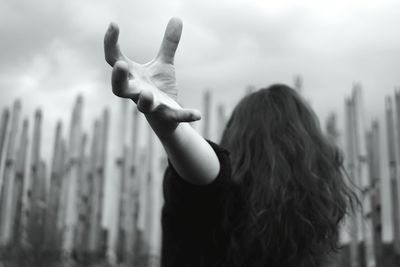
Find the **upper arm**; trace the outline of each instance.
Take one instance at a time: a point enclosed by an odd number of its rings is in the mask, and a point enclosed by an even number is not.
[[[173,133],[160,136],[159,137],[168,155],[168,157],[174,168],[181,178],[190,183],[196,185],[206,185],[211,183],[217,177],[220,170],[220,162],[216,153],[212,146],[187,123],[180,123]]]
[[[176,206],[183,207],[186,205],[190,207],[194,205],[201,205],[203,206],[212,205],[219,201],[231,181],[231,168],[230,164],[229,153],[214,143],[209,141],[206,141],[214,152],[219,163],[219,170],[215,178],[209,183],[202,185],[197,185],[190,182],[185,179],[180,175],[171,161],[169,161],[164,177],[163,186],[163,190],[165,201],[167,206]]]

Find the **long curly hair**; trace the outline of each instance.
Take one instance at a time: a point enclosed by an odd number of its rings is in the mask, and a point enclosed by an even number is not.
[[[333,252],[337,251],[339,247],[338,239],[340,222],[358,201],[349,183],[343,165],[343,153],[323,135],[317,117],[310,107],[295,90],[286,85],[276,84],[248,95],[241,100],[232,113],[221,140],[221,146],[229,151],[232,165],[232,183],[227,200],[223,223],[228,243],[225,266],[233,266],[306,267],[319,266]]]

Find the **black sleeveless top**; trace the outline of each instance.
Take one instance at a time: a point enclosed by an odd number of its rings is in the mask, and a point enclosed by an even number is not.
[[[231,169],[228,151],[220,147],[212,142],[208,141],[216,153],[220,163],[220,172],[215,180],[209,184],[201,186],[192,184],[182,179],[178,174],[170,162],[165,172],[163,184],[163,192],[165,201],[162,211],[162,240],[161,267],[198,267],[203,266],[208,267],[217,266],[221,266],[226,252],[226,238],[223,233],[222,226],[223,203],[226,190],[228,189],[231,182]]]

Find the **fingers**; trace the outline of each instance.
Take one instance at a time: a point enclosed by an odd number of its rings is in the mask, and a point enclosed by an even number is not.
[[[119,60],[126,59],[121,52],[119,46],[118,42],[119,30],[118,25],[114,23],[110,23],[110,24],[106,32],[104,39],[104,47],[105,59],[112,67]]]
[[[179,110],[174,110],[174,111],[171,115],[171,119],[175,121],[176,122],[189,122],[196,121],[201,119],[201,114],[198,110],[188,109],[181,109]]]
[[[178,18],[172,18],[168,23],[167,27],[166,28],[164,36],[159,52],[157,56],[159,58],[164,62],[166,63],[173,64],[174,60],[175,53],[179,43],[182,31],[182,21]]]
[[[115,95],[122,97],[128,97],[129,87],[129,70],[128,65],[126,62],[122,61],[117,61],[114,65],[112,73],[112,79],[111,77],[112,85],[112,90]]]
[[[154,97],[151,91],[149,91],[143,90],[141,93],[137,102],[137,109],[141,112],[146,114],[151,112],[154,108]]]
[[[190,109],[173,108],[164,104],[157,103],[152,92],[147,90],[143,90],[140,94],[139,98],[137,102],[137,109],[141,112],[145,114],[152,114],[159,119],[167,121],[180,122],[189,122],[196,121],[201,119],[201,114],[198,110]]]

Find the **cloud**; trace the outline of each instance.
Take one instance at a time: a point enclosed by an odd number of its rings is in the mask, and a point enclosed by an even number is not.
[[[0,70],[4,70],[5,67],[12,67],[15,65],[26,63],[33,55],[51,45],[51,40],[62,38],[63,35],[70,35],[71,31],[71,25],[68,21],[72,14],[66,1],[56,1],[43,0],[39,3],[30,1],[17,0],[15,1],[1,1],[2,8],[0,20],[0,29],[2,42],[0,42],[0,51],[2,51],[2,60],[0,64]]]

